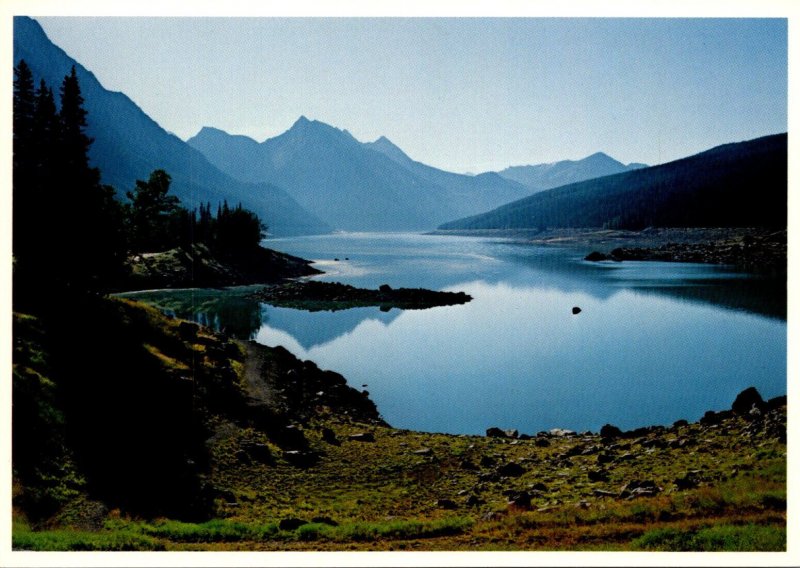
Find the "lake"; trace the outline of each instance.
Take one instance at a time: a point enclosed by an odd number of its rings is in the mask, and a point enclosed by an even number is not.
[[[532,434],[555,427],[597,431],[607,422],[624,429],[657,424],[668,425],[678,419],[697,420],[707,410],[726,410],[741,390],[754,385],[765,398],[786,394],[786,282],[745,274],[722,266],[652,262],[592,263],[582,260],[585,250],[525,245],[501,239],[406,234],[336,234],[269,240],[266,246],[308,259],[326,273],[318,279],[374,288],[381,284],[468,292],[474,300],[464,305],[417,310],[358,308],[334,312],[311,312],[265,305],[246,297],[252,289],[156,291],[127,294],[155,304],[172,313],[269,346],[282,345],[297,356],[342,374],[354,388],[368,390],[385,420],[394,427],[457,434],[482,434],[490,425]]]

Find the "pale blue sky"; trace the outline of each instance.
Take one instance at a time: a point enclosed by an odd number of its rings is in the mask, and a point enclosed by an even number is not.
[[[624,162],[662,163],[720,144],[787,130],[787,24],[785,19],[757,19],[445,18],[121,18],[38,17],[49,37],[94,73],[107,88],[124,92],[158,123],[185,140],[206,125],[262,140],[285,131],[301,114],[346,129],[363,142],[385,135],[417,160],[452,171],[487,171],[514,165],[580,158],[601,150]]]

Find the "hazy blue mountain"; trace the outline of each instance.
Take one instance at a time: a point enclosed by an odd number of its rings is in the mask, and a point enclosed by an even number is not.
[[[331,231],[328,225],[304,209],[281,188],[265,183],[244,183],[218,170],[200,153],[175,136],[165,131],[124,94],[106,90],[94,75],[49,40],[41,27],[35,20],[25,17],[14,17],[14,65],[24,58],[31,68],[37,85],[42,77],[56,94],[64,77],[75,66],[88,113],[88,132],[95,140],[90,150],[91,161],[101,170],[103,182],[114,186],[120,195],[133,188],[137,179],[147,179],[152,170],[162,168],[172,176],[174,193],[189,207],[208,201],[215,203],[225,199],[234,204],[240,202],[257,213],[268,223],[270,232],[277,235],[313,234]]]
[[[481,211],[531,194],[531,189],[527,186],[492,172],[470,175],[454,173],[432,167],[412,159],[383,135],[374,142],[363,143],[363,147],[382,153],[420,178],[437,185],[447,190],[449,198],[463,208]]]
[[[716,147],[702,153],[661,165],[611,175],[540,192],[483,214],[442,224],[441,229],[463,229],[574,227],[597,227],[639,229],[649,226],[672,227],[787,227],[787,135],[783,133]]]
[[[527,186],[533,190],[538,191],[609,175],[646,167],[646,164],[634,163],[626,165],[601,152],[598,152],[580,160],[565,160],[552,163],[509,167],[499,172],[501,176]]]
[[[361,143],[346,131],[301,116],[289,130],[280,135],[260,143],[243,136],[234,136],[207,126],[187,142],[206,156],[211,163],[230,175],[249,182],[268,181],[286,189],[302,206],[324,218],[337,228],[347,230],[420,230],[431,229],[449,218],[476,213],[528,194],[528,188],[494,174],[468,176],[441,171],[412,160],[386,138],[370,143]]]

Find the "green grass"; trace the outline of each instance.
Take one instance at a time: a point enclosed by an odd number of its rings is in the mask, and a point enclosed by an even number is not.
[[[67,529],[44,531],[31,531],[26,528],[19,528],[15,527],[12,536],[12,545],[14,550],[48,551],[129,551],[164,550],[164,545],[150,537],[130,531],[84,531]]]
[[[721,525],[704,528],[696,531],[671,528],[660,529],[649,531],[634,541],[634,547],[645,550],[670,551],[715,551],[719,552],[770,551],[786,551],[786,531],[784,527],[772,527],[749,524],[744,526],[726,525]]]

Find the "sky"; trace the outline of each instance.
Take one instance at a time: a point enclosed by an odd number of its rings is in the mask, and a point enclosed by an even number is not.
[[[589,18],[345,18],[37,17],[51,40],[95,74],[107,89],[124,92],[161,126],[185,140],[207,125],[262,141],[286,130],[302,115],[345,129],[362,142],[386,136],[414,159],[449,171],[477,173],[511,166],[582,158],[600,150],[623,162],[663,163],[722,144],[787,131],[787,19]]]

